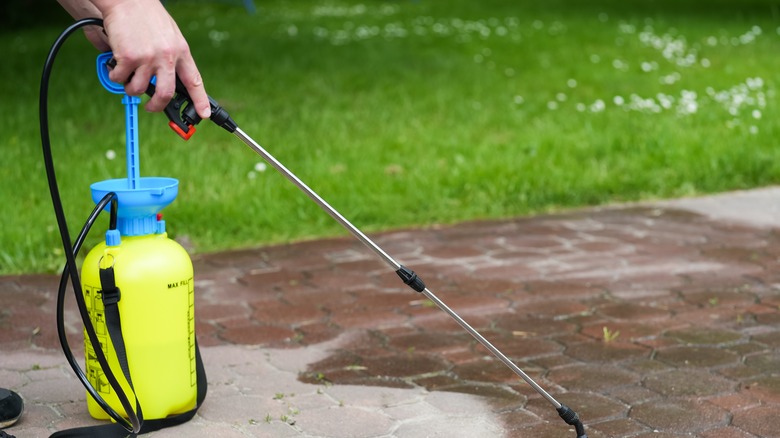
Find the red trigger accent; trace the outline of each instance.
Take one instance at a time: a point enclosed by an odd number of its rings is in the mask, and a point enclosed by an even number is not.
[[[189,129],[188,132],[184,132],[181,128],[172,121],[169,121],[168,125],[182,138],[185,140],[189,140],[191,136],[195,133],[196,129],[194,125],[188,125]]]

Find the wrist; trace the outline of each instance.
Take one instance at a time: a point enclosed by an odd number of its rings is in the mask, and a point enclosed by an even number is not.
[[[119,9],[122,9],[128,7],[145,9],[151,6],[161,6],[160,0],[89,0],[102,14],[104,17]]]

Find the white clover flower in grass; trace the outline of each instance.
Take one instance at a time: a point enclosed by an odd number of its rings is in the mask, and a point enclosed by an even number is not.
[[[677,72],[675,72],[668,75],[664,76],[662,76],[659,80],[662,85],[663,84],[669,85],[673,84],[681,79],[681,75]]]
[[[672,108],[674,101],[674,97],[663,93],[659,93],[655,96],[661,108],[665,109],[663,110],[668,110]]]
[[[256,179],[257,175],[256,172],[252,171],[249,171],[247,174],[247,178],[251,180],[252,180]]]
[[[721,104],[728,113],[733,116],[738,116],[743,109],[751,109],[758,112],[751,111],[751,115],[761,117],[761,108],[765,108],[766,104],[766,95],[763,88],[765,83],[762,78],[747,78],[744,83],[738,84],[727,90],[716,91],[711,87],[707,87],[706,92],[708,96],[718,103]]]
[[[618,95],[613,97],[613,103],[617,106],[622,106],[625,102],[624,98],[621,96]]]
[[[556,100],[560,102],[563,102],[567,100],[567,95],[564,93],[557,93],[556,96]]]
[[[450,31],[448,27],[441,23],[438,23],[434,24],[432,29],[434,33],[442,35],[445,35],[450,33]]]
[[[514,102],[519,105],[523,104],[525,101],[522,95],[515,95],[514,98]]]
[[[406,28],[404,28],[402,24],[398,23],[387,23],[382,30],[385,33],[383,34],[385,38],[403,38],[407,36],[408,32]]]
[[[601,59],[599,55],[595,54],[591,54],[590,57],[590,61],[595,64],[600,62]]]
[[[688,90],[683,90],[680,99],[678,103],[677,110],[678,114],[685,115],[695,114],[698,110],[697,92]]]
[[[116,153],[114,150],[110,149],[106,151],[105,155],[106,159],[110,160],[114,160],[115,159],[117,154]]]
[[[377,35],[379,32],[379,28],[375,27],[359,26],[355,32],[355,37],[358,39],[367,39]]]
[[[766,106],[766,98],[764,94],[765,93],[757,93],[756,99],[757,105],[760,108],[765,108]]]
[[[761,88],[764,86],[764,82],[762,78],[758,77],[754,78],[748,78],[746,81],[746,85],[747,85],[749,89],[753,90]]]
[[[266,171],[267,169],[267,164],[264,162],[259,162],[255,164],[254,169],[256,172],[260,172],[261,173]]]
[[[750,134],[754,135],[758,134],[759,130],[759,129],[757,126],[753,125],[749,127],[749,130]]]
[[[584,103],[577,103],[576,106],[576,110],[580,112],[582,112],[586,111],[587,107]]]
[[[380,11],[379,11],[381,15],[392,15],[398,12],[398,7],[395,5],[386,5],[388,4],[380,6]]]
[[[662,107],[657,104],[654,99],[650,98],[644,98],[634,93],[632,93],[629,98],[628,104],[624,106],[625,109],[647,113],[658,113],[662,111]]]
[[[555,36],[560,34],[566,32],[567,28],[564,24],[558,21],[554,21],[548,30],[549,35]]]
[[[549,101],[547,104],[547,108],[550,110],[557,110],[559,105],[558,106],[558,102],[554,101]]]
[[[613,67],[617,70],[624,71],[628,70],[629,66],[627,63],[619,59],[615,59],[612,63]]]
[[[577,86],[577,80],[572,78],[571,78],[567,80],[567,86],[570,88],[576,88]]]
[[[208,36],[214,46],[218,46],[224,41],[229,40],[229,32],[225,31],[223,32],[215,30],[210,30]]]
[[[755,119],[761,119],[762,115],[762,113],[760,110],[756,109],[752,111],[752,117]]]
[[[327,38],[329,32],[326,28],[320,27],[315,27],[313,30],[315,37],[322,39]]]
[[[603,100],[599,99],[597,99],[594,103],[590,105],[590,110],[595,113],[604,111],[606,107],[606,106]]]
[[[706,40],[706,44],[710,46],[715,46],[718,44],[718,40],[717,37],[713,36],[709,36]]]

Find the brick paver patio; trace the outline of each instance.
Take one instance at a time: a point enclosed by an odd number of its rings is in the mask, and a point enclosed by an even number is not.
[[[562,402],[574,408],[585,422],[590,437],[780,437],[780,236],[774,226],[699,215],[683,205],[659,204],[646,206],[622,206],[503,221],[479,222],[386,233],[373,236],[387,252],[422,276],[431,290]],[[396,275],[356,240],[346,237],[195,257],[197,330],[210,379],[210,393],[199,415],[189,425],[153,436],[305,436],[366,437],[469,436],[548,437],[574,436],[548,403],[465,333],[450,317],[401,283]],[[20,437],[45,436],[53,431],[90,422],[85,413],[84,393],[67,367],[58,346],[54,318],[56,276],[0,276],[0,385],[15,389],[27,399],[28,410],[22,422],[7,431]],[[72,345],[80,344],[80,327],[72,302],[67,312]]]

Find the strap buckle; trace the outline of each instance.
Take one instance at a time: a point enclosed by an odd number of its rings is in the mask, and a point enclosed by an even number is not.
[[[113,266],[106,268],[102,268],[98,271],[103,289],[101,292],[104,306],[115,305],[121,300],[121,290],[116,286]]]

